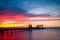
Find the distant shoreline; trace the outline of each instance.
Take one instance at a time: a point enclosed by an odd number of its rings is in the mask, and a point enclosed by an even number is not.
[[[11,30],[33,30],[44,29],[60,29],[60,27],[56,27],[54,28],[48,27],[50,28],[0,28],[0,32],[3,31],[8,30],[6,31]]]

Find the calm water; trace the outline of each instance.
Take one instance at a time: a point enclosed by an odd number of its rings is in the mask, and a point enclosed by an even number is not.
[[[1,39],[6,40],[60,40],[60,29],[41,29],[39,30],[29,30],[31,31],[25,30],[27,31],[21,30],[11,30],[13,31],[10,30],[2,32],[0,32],[0,40],[3,40]]]

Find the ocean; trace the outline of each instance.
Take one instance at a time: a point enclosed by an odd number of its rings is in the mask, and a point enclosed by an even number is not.
[[[60,40],[60,29],[38,29],[36,30],[10,30],[2,32],[0,32],[0,40]]]

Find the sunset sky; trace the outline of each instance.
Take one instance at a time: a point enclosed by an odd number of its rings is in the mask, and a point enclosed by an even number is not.
[[[0,0],[0,28],[11,27],[28,27],[29,24],[32,24],[33,27],[36,27],[36,25],[44,25],[44,27],[60,27],[60,0]]]

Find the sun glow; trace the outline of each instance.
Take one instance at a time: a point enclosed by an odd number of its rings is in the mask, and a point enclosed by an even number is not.
[[[2,24],[0,25],[4,28],[5,27],[9,27],[7,28],[12,27],[12,28],[15,27],[17,28],[18,27],[23,27],[27,24],[14,24],[11,23],[7,24]]]
[[[14,21],[10,21],[6,20],[8,21],[2,22],[2,24],[0,24],[0,26],[4,28],[9,27],[7,28],[12,27],[23,27],[27,24],[24,24],[18,23]]]

